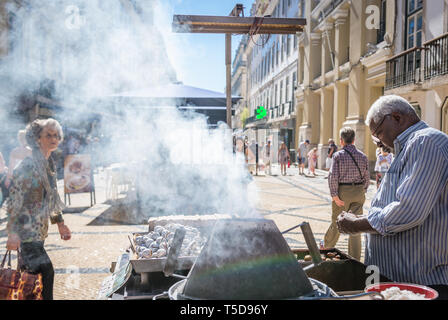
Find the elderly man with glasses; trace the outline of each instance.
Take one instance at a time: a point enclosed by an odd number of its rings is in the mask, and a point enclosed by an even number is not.
[[[448,135],[436,129],[430,127],[418,117],[413,107],[402,97],[391,95],[379,98],[371,107],[367,115],[366,122],[370,129],[374,141],[379,146],[383,145],[393,149],[395,158],[371,204],[371,208],[366,216],[358,216],[344,211],[337,219],[338,228],[341,233],[352,234],[366,233],[365,265],[377,265],[380,273],[394,281],[420,284],[429,286],[437,290],[441,299],[448,299]]]

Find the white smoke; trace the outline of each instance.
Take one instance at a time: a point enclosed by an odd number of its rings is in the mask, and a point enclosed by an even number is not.
[[[49,0],[45,1],[29,1],[21,7],[12,1],[7,3],[8,17],[14,17],[15,31],[2,36],[10,42],[8,55],[2,59],[0,74],[14,80],[14,90],[10,90],[4,82],[0,88],[4,93],[0,111],[2,122],[9,117],[7,109],[17,103],[17,96],[31,90],[47,79],[54,79],[54,97],[63,108],[57,111],[57,118],[71,123],[82,123],[88,114],[93,113],[102,115],[100,131],[102,137],[107,137],[95,151],[103,162],[108,164],[118,162],[127,164],[130,173],[136,177],[136,184],[144,215],[187,213],[225,213],[242,216],[254,214],[254,205],[250,199],[256,199],[253,184],[248,184],[248,176],[242,156],[234,156],[231,143],[231,134],[225,123],[210,131],[205,116],[194,113],[182,113],[174,107],[175,101],[159,108],[150,107],[149,101],[136,98],[120,99],[116,93],[148,88],[176,82],[176,73],[169,58],[181,59],[182,50],[194,50],[183,43],[174,46],[171,41],[167,46],[163,38],[172,37],[166,27],[171,21],[162,23],[161,19],[169,17],[161,12],[167,8],[156,1],[118,0]],[[252,195],[248,196],[247,186]]]

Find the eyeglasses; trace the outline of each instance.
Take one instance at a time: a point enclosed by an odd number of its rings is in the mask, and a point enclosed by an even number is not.
[[[45,138],[49,140],[54,138],[55,139],[60,140],[60,138],[59,134],[47,134],[42,137]]]
[[[379,141],[379,138],[377,137],[377,133],[379,129],[382,125],[386,118],[386,117],[390,116],[390,114],[386,114],[388,115],[385,115],[381,121],[376,127],[374,131],[372,133],[372,137],[374,141]]]
[[[371,133],[371,137],[374,143],[379,147],[380,147],[384,146],[380,139],[377,137],[377,133],[380,127],[381,127],[387,116],[389,116],[392,114],[386,114],[381,121],[376,127],[372,134]]]

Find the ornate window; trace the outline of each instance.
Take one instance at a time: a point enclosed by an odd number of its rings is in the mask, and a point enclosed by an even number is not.
[[[407,0],[406,13],[406,49],[410,49],[416,47],[422,47],[423,38],[423,0]],[[416,69],[421,67],[421,52],[416,50],[415,55],[409,55],[407,63],[407,72],[415,71]]]
[[[407,32],[406,43],[406,48],[409,49],[415,47],[421,47],[422,43],[423,31],[423,0],[407,0],[407,24],[406,28]]]
[[[379,28],[377,32],[377,43],[384,41],[384,37],[386,32],[386,22],[387,4],[387,0],[381,0],[380,24]]]

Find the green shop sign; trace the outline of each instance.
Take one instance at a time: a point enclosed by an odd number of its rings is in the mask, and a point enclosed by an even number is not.
[[[266,118],[267,114],[267,109],[262,106],[258,106],[256,111],[257,115],[256,113],[256,119],[258,119],[258,120]]]

